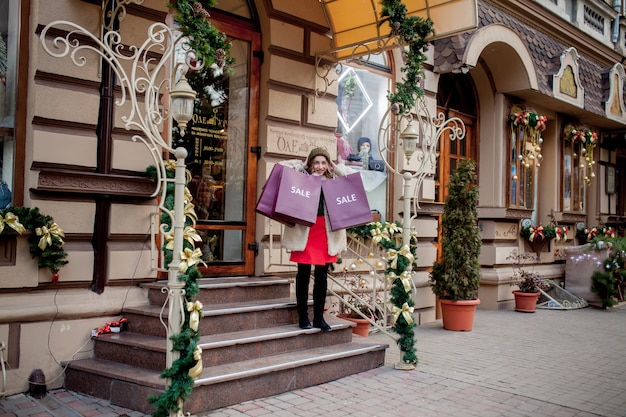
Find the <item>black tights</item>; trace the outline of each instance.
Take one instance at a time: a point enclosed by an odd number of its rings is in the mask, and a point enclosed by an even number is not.
[[[323,265],[315,265],[314,272],[314,286],[313,290],[314,308],[314,321],[318,321],[323,320],[323,316],[327,287],[327,277],[329,264]],[[308,292],[311,270],[311,265],[298,263],[298,268],[296,278],[296,289],[297,309],[301,319],[308,316]]]

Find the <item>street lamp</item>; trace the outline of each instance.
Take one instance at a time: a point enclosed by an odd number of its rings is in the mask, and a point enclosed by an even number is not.
[[[185,321],[185,282],[178,279],[183,247],[183,232],[185,224],[185,202],[186,172],[185,161],[187,150],[183,147],[173,148],[169,116],[177,122],[183,136],[188,121],[192,118],[196,94],[187,81],[184,70],[180,79],[170,91],[169,115],[163,111],[161,97],[166,93],[164,89],[172,85],[179,66],[189,68],[192,61],[198,61],[193,51],[185,51],[184,62],[172,65],[177,56],[176,52],[181,43],[182,35],[174,33],[165,23],[154,23],[148,29],[148,38],[139,48],[119,48],[120,40],[117,32],[109,31],[102,39],[75,23],[67,21],[52,21],[42,31],[40,37],[44,49],[49,55],[59,58],[69,56],[77,67],[84,66],[85,56],[98,55],[107,61],[116,75],[122,92],[120,99],[116,101],[116,106],[129,110],[121,119],[126,129],[141,132],[133,135],[133,140],[143,142],[147,147],[157,169],[157,186],[152,196],[161,195],[159,209],[172,219],[172,228],[166,232],[173,232],[173,257],[168,267],[167,300],[169,311],[166,328],[167,336],[166,366],[170,369],[181,353],[173,348],[172,336],[179,334]],[[174,180],[167,177],[167,164],[162,155],[163,151],[174,154],[176,160]],[[174,181],[174,210],[166,207],[167,184]],[[183,400],[178,398],[178,411],[170,411],[170,416],[182,416]],[[160,59],[144,59],[157,49],[160,53]],[[48,35],[59,27],[65,36]],[[75,39],[85,37],[88,42],[80,43]],[[199,69],[200,65],[194,65],[193,69]],[[54,38],[51,42],[47,42],[48,37]]]
[[[187,124],[193,116],[194,104],[197,94],[189,84],[184,73],[170,92],[171,102],[170,110],[173,118],[177,121],[180,131],[181,136],[185,136],[185,129]]]
[[[401,134],[399,135],[402,142],[402,148],[405,155],[407,164],[409,164],[413,153],[417,150],[417,146],[419,138],[419,134],[413,127],[412,122],[409,122],[407,126]]]

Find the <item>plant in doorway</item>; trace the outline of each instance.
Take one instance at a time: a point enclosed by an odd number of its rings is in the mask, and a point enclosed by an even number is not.
[[[443,255],[441,260],[434,262],[429,282],[433,291],[441,303],[444,329],[450,330],[471,331],[476,307],[480,302],[477,295],[480,281],[480,269],[478,258],[481,248],[481,239],[477,222],[478,187],[476,183],[475,162],[470,159],[462,159],[458,164],[456,171],[451,175],[448,187],[449,192],[445,202],[441,225],[442,233],[442,249]]]

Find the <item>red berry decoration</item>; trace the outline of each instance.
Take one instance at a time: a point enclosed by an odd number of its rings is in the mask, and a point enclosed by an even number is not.
[[[52,276],[52,283],[54,284],[58,284],[59,278],[59,273],[54,273]]]

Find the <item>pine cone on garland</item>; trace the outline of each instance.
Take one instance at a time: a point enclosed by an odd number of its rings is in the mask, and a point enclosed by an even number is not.
[[[195,2],[192,7],[193,7],[194,14],[196,17],[209,18],[210,14],[206,10],[200,2]]]

